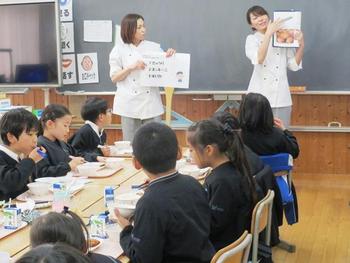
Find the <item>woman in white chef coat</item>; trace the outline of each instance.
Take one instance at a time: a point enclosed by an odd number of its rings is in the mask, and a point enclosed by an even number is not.
[[[143,124],[152,121],[161,121],[161,116],[164,112],[160,94],[159,87],[147,87],[141,86],[139,82],[141,70],[145,69],[146,65],[142,60],[142,54],[149,52],[164,52],[158,43],[145,40],[145,36],[146,30],[143,16],[136,14],[128,14],[122,19],[121,26],[121,36],[123,43],[117,44],[111,52],[109,57],[110,71],[110,75],[112,82],[116,84],[117,90],[114,98],[113,113],[121,116],[121,120],[123,135],[123,140],[132,141],[136,130]],[[167,58],[175,53],[175,49],[168,49],[166,53]]]
[[[247,10],[246,18],[254,33],[247,36],[245,48],[246,55],[254,66],[254,70],[249,84],[248,91],[262,94],[268,99],[273,110],[274,117],[280,119],[284,123],[285,127],[289,127],[292,107],[292,103],[287,76],[287,68],[293,71],[296,71],[302,68],[302,59],[304,51],[304,41],[302,31],[297,32],[295,37],[299,42],[299,46],[297,49],[293,48],[280,48],[272,46],[272,35],[283,25],[283,20],[271,21],[267,12],[262,6],[254,6]]]

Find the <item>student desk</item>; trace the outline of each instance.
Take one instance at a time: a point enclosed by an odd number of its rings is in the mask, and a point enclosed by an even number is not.
[[[130,159],[127,159],[122,163],[125,168],[110,177],[98,179],[92,179],[92,182],[86,185],[84,189],[72,197],[72,210],[75,211],[82,216],[89,214],[96,213],[104,211],[103,202],[104,186],[112,186],[116,189],[120,188],[122,189],[133,184],[134,180],[130,180],[137,175],[142,174],[141,179],[135,181],[142,183],[146,177],[139,171],[134,168]],[[30,227],[28,226],[0,240],[0,251],[5,251],[9,253],[11,257],[18,258],[24,253],[29,250],[29,237]],[[40,210],[46,212],[51,211],[51,208]]]

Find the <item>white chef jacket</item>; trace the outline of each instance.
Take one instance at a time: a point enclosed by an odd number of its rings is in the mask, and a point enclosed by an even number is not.
[[[258,64],[258,50],[263,40],[264,35],[259,32],[255,32],[255,33],[247,36],[245,48],[246,55],[254,66],[254,70],[249,84],[248,91],[249,92],[259,93],[263,95],[269,100],[271,107],[275,108],[278,107],[284,107],[291,106],[292,103],[287,76],[287,68],[293,71],[296,71],[302,68],[302,63],[297,64],[295,58],[295,48],[280,48],[272,46],[272,39],[271,39],[265,59],[263,64]]]
[[[116,83],[117,89],[114,99],[113,109],[113,113],[126,117],[140,119],[147,119],[162,115],[164,111],[160,95],[159,87],[148,87],[140,86],[139,82],[141,70],[134,70],[123,80]],[[110,71],[110,78],[117,72],[134,63],[138,60],[142,60],[142,54],[148,52],[163,52],[158,43],[147,41],[143,41],[137,46],[130,44],[117,44],[112,50],[109,57]]]

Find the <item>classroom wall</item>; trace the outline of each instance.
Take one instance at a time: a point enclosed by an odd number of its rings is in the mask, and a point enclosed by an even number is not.
[[[298,140],[301,149],[301,153],[299,157],[295,162],[295,170],[298,172],[320,174],[350,174],[350,133],[314,132],[294,132]],[[350,95],[311,95],[293,94],[293,100],[292,125],[309,126],[325,126],[332,121],[337,121],[343,124],[341,125],[350,127]],[[214,100],[208,101],[200,101],[192,99],[204,99],[211,98],[211,95],[174,95],[173,106],[174,110],[191,120],[196,121],[210,117],[212,114],[223,102]],[[7,95],[11,98],[13,105],[33,105],[33,109],[44,107],[44,95],[42,90],[35,89],[30,91],[25,95]],[[56,94],[52,89],[50,92],[50,102],[62,104],[69,107],[70,101],[72,97]],[[120,129],[112,129],[107,131],[108,135],[108,143],[111,144],[117,140],[121,140],[122,136]],[[186,146],[185,135],[185,131],[177,130],[176,132],[181,145]],[[111,108],[113,103],[113,96],[100,96],[106,98]],[[120,123],[120,117],[113,115],[112,123],[116,124]]]

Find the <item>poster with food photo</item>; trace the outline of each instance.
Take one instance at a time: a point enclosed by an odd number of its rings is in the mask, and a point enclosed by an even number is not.
[[[273,22],[280,18],[282,21],[282,26],[273,36],[273,47],[299,47],[298,34],[300,34],[301,26],[301,11],[288,11],[275,11],[273,14]]]

